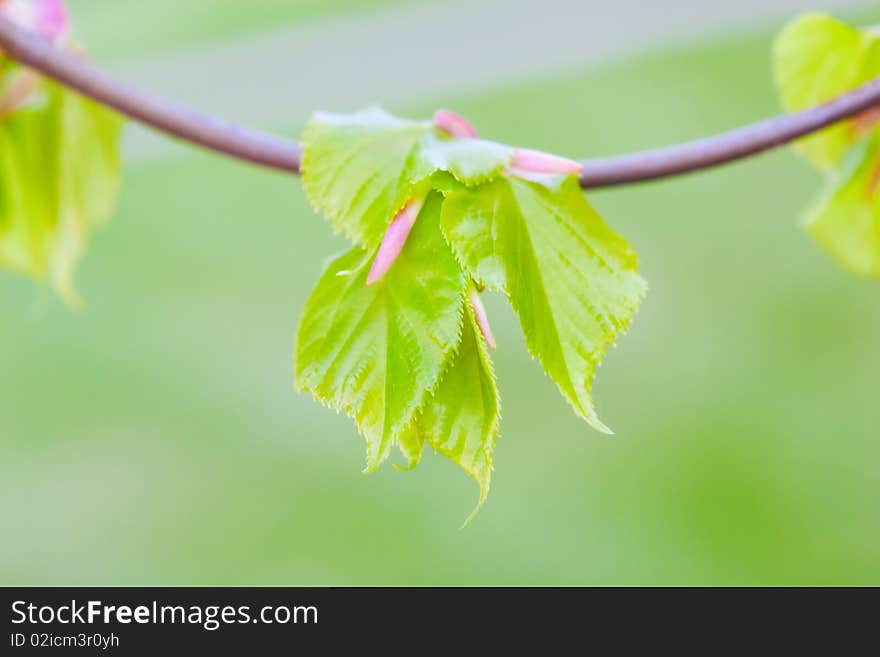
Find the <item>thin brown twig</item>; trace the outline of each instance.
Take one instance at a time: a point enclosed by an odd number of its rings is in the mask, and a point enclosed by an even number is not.
[[[118,82],[85,61],[18,27],[7,19],[0,18],[0,47],[8,56],[74,90],[137,121],[181,140],[248,162],[298,174],[303,150],[298,142],[226,121],[193,110],[181,104],[146,93]],[[761,153],[788,143],[880,105],[880,77],[828,102],[796,113],[779,116],[706,138],[657,149],[616,156],[584,160],[580,181],[583,188],[607,187],[659,179],[718,166]]]

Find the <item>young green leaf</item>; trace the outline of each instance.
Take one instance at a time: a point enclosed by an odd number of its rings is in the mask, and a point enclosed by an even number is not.
[[[419,463],[426,441],[438,453],[456,463],[477,482],[480,492],[479,503],[465,523],[469,523],[485,502],[491,482],[492,458],[500,422],[500,401],[493,369],[472,308],[467,307],[460,345],[450,357],[441,380],[434,392],[426,401],[415,422],[398,437],[398,444],[401,452],[408,462],[407,466],[398,469],[411,470]]]
[[[440,221],[446,237],[468,272],[487,286],[506,291],[518,316],[530,351],[571,404],[575,412],[599,430],[608,431],[595,412],[591,394],[592,378],[609,345],[627,328],[645,292],[645,284],[637,272],[637,257],[625,241],[608,227],[586,201],[574,177],[547,179],[544,184],[506,176],[474,188],[461,187],[446,196]]]
[[[811,210],[807,223],[808,230],[820,244],[848,269],[858,275],[880,277],[880,150],[877,137],[864,140],[852,149],[844,166],[838,174],[829,180],[828,188],[819,203]]]
[[[784,109],[792,112],[802,110],[832,99],[880,75],[880,36],[870,31],[861,31],[826,14],[810,13],[795,20],[780,33],[774,45],[774,74]],[[844,121],[799,141],[797,146],[815,166],[824,171],[833,170],[841,164],[847,150],[860,136],[853,121]]]
[[[465,184],[475,184],[498,174],[512,158],[513,152],[510,148],[482,140],[453,138],[429,122],[400,119],[378,108],[373,108],[350,115],[315,114],[303,134],[304,153],[302,167],[304,189],[313,206],[330,219],[334,230],[341,232],[355,243],[370,247],[377,245],[391,220],[433,173],[439,170],[449,171]]]
[[[365,282],[376,251],[357,247],[333,261],[325,270],[304,309],[297,335],[296,360],[296,388],[311,392],[316,399],[353,417],[365,437],[367,445],[367,469],[374,470],[387,456],[393,442],[401,440],[429,392],[437,386],[444,365],[460,339],[465,288],[465,277],[439,232],[440,195],[435,193],[428,197],[405,246],[392,268],[382,279],[369,287]]]
[[[489,491],[492,469],[492,457],[500,421],[500,402],[493,369],[472,309],[468,305],[460,345],[448,364],[440,383],[419,415],[416,425],[420,437],[428,442],[435,451],[456,463],[477,482],[480,488],[480,499],[474,515],[483,504]]]
[[[303,187],[313,206],[327,217],[335,230],[343,233],[355,243],[369,247],[377,244],[389,222],[410,195],[408,183],[401,176],[414,148],[422,136],[432,129],[428,122],[401,120],[377,108],[372,108],[350,115],[316,113],[305,129],[302,139],[304,150],[302,165]]]
[[[119,140],[122,123],[118,116],[79,95],[56,87],[52,92],[60,97],[61,109],[61,139],[59,193],[59,238],[50,268],[51,279],[64,298],[74,299],[73,272],[85,247],[88,234],[92,228],[103,224],[110,216],[116,203],[121,181],[121,168],[119,152]]]
[[[426,179],[438,171],[445,171],[452,174],[456,180],[466,185],[476,185],[498,176],[512,161],[514,154],[514,148],[486,140],[474,138],[454,138],[432,131],[422,137],[411,158],[405,173],[406,178],[412,183],[417,183]]]
[[[50,256],[57,233],[59,198],[60,159],[58,155],[60,135],[57,106],[51,106],[42,111],[20,111],[7,118],[0,126],[0,266],[25,275],[43,278],[49,266]]]
[[[98,105],[57,85],[43,82],[40,102],[28,105],[8,116],[0,125],[0,149],[2,153],[2,174],[0,178],[0,266],[40,279],[47,278],[65,301],[74,305],[78,300],[73,285],[73,274],[92,228],[106,220],[115,204],[120,178],[118,147],[121,123],[117,116]]]

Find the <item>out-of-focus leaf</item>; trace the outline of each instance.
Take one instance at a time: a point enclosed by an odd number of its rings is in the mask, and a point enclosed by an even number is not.
[[[77,301],[73,280],[75,268],[86,246],[90,230],[110,217],[121,181],[118,149],[121,121],[115,114],[80,96],[47,82],[33,101],[0,122],[0,247],[0,266],[43,280],[48,280],[64,300],[72,304]]]
[[[787,111],[794,112],[823,103],[851,90],[872,78],[880,76],[880,39],[876,33],[859,30],[826,14],[809,13],[793,21],[778,36],[774,45],[774,75],[783,106]],[[801,140],[796,145],[816,167],[824,171],[833,170],[841,164],[847,150],[860,136],[852,121],[844,121]]]
[[[842,170],[828,182],[828,188],[819,203],[809,213],[807,228],[817,241],[851,272],[864,276],[880,277],[880,151],[877,138],[865,140],[852,149]]]

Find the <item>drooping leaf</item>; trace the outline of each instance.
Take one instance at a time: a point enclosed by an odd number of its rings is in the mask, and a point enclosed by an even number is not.
[[[59,211],[60,151],[60,125],[58,107],[50,105],[41,111],[21,110],[7,117],[0,125],[0,220],[0,266],[39,279],[44,278],[48,269],[53,245],[56,240]]]
[[[460,345],[448,364],[440,383],[420,413],[416,425],[418,433],[435,451],[456,463],[477,482],[480,488],[480,499],[474,514],[484,502],[488,493],[492,474],[492,458],[500,421],[500,402],[494,374],[489,356],[472,311],[468,305]]]
[[[842,264],[857,275],[880,276],[876,207],[876,140],[880,132],[880,111],[870,110],[849,120],[843,121],[799,142],[796,146],[829,177],[825,192],[809,214],[807,228],[814,238]],[[824,14],[808,14],[790,24],[777,39],[774,52],[775,73],[783,105],[790,110],[798,110],[832,99],[880,75],[880,34],[874,29],[860,30]]]
[[[107,219],[112,211],[118,193],[120,178],[118,143],[122,123],[118,116],[82,97],[53,84],[45,83],[34,101],[6,117],[0,124],[0,142],[2,150],[2,170],[0,174],[0,266],[40,279],[48,279],[59,294],[70,304],[78,301],[72,281],[75,268],[85,248],[90,230]]]
[[[61,107],[62,144],[61,167],[64,177],[62,185],[75,212],[83,218],[85,224],[92,226],[100,225],[108,219],[115,205],[118,194],[121,164],[118,144],[122,125],[122,118],[84,97],[53,85],[53,93]]]
[[[85,248],[88,234],[91,229],[104,223],[110,216],[117,200],[121,179],[121,168],[118,144],[122,123],[119,117],[96,104],[76,94],[55,87],[52,93],[60,97],[61,109],[61,134],[58,241],[50,264],[50,275],[54,285],[65,298],[74,299],[73,272]]]
[[[852,149],[841,171],[829,180],[827,189],[822,198],[809,214],[807,228],[817,241],[848,269],[858,275],[880,277],[880,149],[877,138],[864,140]]]
[[[367,470],[373,470],[387,457],[391,445],[404,434],[429,392],[436,387],[448,357],[460,339],[465,281],[461,270],[439,230],[440,195],[432,194],[427,200],[397,261],[382,280],[368,287],[365,280],[375,253],[357,246],[331,263],[325,270],[304,309],[297,335],[296,360],[296,388],[311,392],[316,399],[353,417],[367,441]]]
[[[510,148],[480,140],[462,140],[445,137],[429,122],[400,119],[376,107],[349,115],[315,114],[303,134],[304,155],[302,164],[304,189],[313,206],[329,218],[334,229],[344,234],[355,243],[370,247],[378,243],[391,220],[413,194],[415,189],[437,170],[447,170],[466,183],[480,182],[496,174],[508,163],[513,152]]]
[[[875,77],[880,76],[880,36],[869,30],[859,30],[826,14],[810,13],[795,20],[780,33],[774,45],[774,74],[784,109],[791,112],[802,110],[832,99]],[[860,136],[853,121],[844,121],[798,141],[797,146],[815,166],[824,171],[833,170],[841,164],[847,150]]]
[[[490,358],[484,341],[480,336],[473,310],[467,305],[460,343],[454,353],[450,355],[439,384],[426,400],[415,421],[398,439],[399,450],[407,460],[407,466],[398,469],[411,470],[419,463],[426,442],[438,453],[459,465],[480,487],[479,503],[466,522],[471,520],[485,501],[489,491],[492,471],[492,458],[500,422],[500,399]]]
[[[637,272],[637,256],[623,239],[611,230],[586,201],[574,177],[552,179],[543,184],[504,176],[486,184],[449,193],[444,202],[441,221],[445,235],[468,272],[484,284],[506,291],[520,320],[528,348],[578,414],[599,430],[609,431],[596,415],[591,393],[592,378],[607,349],[628,326],[644,294],[646,285]]]

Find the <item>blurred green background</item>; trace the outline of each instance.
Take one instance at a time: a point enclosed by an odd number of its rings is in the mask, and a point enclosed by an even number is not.
[[[599,435],[577,419],[525,350],[517,323],[501,298],[489,299],[504,412],[492,491],[484,509],[467,529],[457,529],[476,502],[477,488],[455,466],[430,453],[411,474],[385,467],[375,475],[361,475],[363,446],[351,422],[292,391],[292,338],[299,311],[327,256],[346,247],[308,207],[298,181],[195,151],[147,159],[131,157],[117,214],[94,238],[77,280],[88,307],[74,313],[32,283],[3,274],[0,286],[0,582],[9,584],[880,584],[880,402],[880,287],[851,277],[834,264],[797,225],[821,181],[788,150],[694,177],[588,195],[600,211],[637,248],[651,291],[630,333],[610,354],[596,381],[599,410],[617,435]],[[415,102],[389,104],[392,111],[426,117],[436,106],[451,106],[470,118],[487,137],[576,156],[616,153],[713,133],[778,111],[768,66],[775,20],[745,31],[621,59],[435,97],[425,80]],[[148,56],[151,48],[202,48],[300,22],[319,26],[359,11],[363,21],[380,21],[402,3],[260,2],[215,2],[219,15],[203,23],[182,7],[210,4],[159,2],[143,24],[147,3],[72,0],[73,9],[100,58]],[[295,136],[300,124],[266,126]]]

